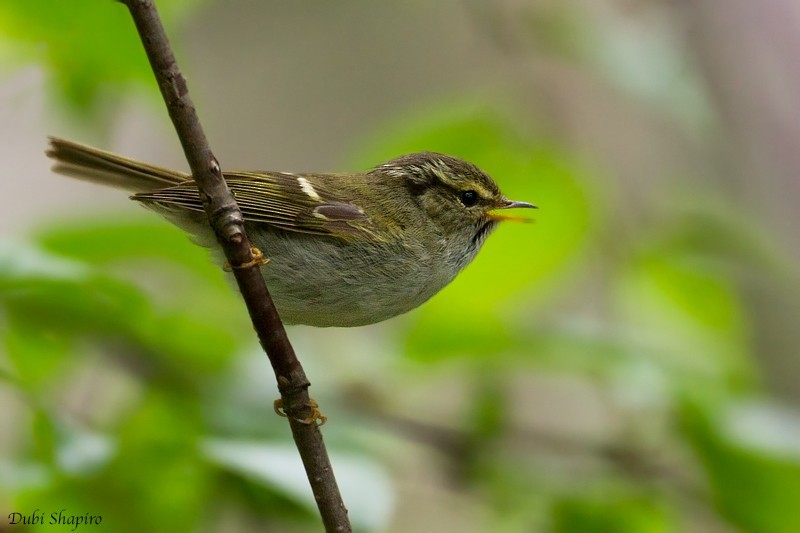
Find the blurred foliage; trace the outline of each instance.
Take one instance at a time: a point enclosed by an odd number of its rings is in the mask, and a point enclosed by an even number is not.
[[[556,507],[554,514],[554,532],[618,533],[659,533],[677,530],[676,524],[655,498],[651,499],[635,494],[616,494],[614,490],[609,493],[600,495],[595,499],[563,499]]]
[[[254,453],[236,452],[236,461],[207,452],[213,429],[231,427],[231,411],[247,418],[226,436],[245,438],[273,433],[272,440],[283,444],[291,441],[283,421],[271,413],[271,399],[277,392],[262,354],[264,399],[248,415],[242,399],[219,385],[235,378],[237,357],[257,351],[244,309],[221,269],[209,260],[208,253],[192,244],[180,231],[163,223],[139,220],[98,224],[96,219],[43,228],[28,244],[5,242],[0,252],[0,333],[6,354],[0,379],[24,399],[27,407],[16,415],[30,421],[10,462],[0,464],[5,474],[0,485],[0,502],[4,509],[67,509],[72,514],[99,514],[112,530],[151,530],[154,518],[165,531],[193,530],[202,525],[215,531],[222,509],[209,503],[216,501],[247,509],[245,517],[255,523],[316,524],[315,504],[308,494],[303,470],[264,469],[264,460],[286,464],[286,451],[256,440]],[[377,494],[383,474],[364,458],[340,469],[363,481],[357,489]],[[368,509],[353,518],[357,524],[374,522]]]
[[[50,0],[4,0],[0,5],[0,54],[7,68],[27,64],[32,61],[46,66],[48,74],[52,77],[51,87],[53,96],[80,112],[73,116],[80,117],[99,110],[97,106],[111,93],[110,88],[120,90],[135,82],[154,91],[153,76],[126,7],[119,3],[110,4],[112,0],[75,0],[68,2],[54,2]],[[183,17],[201,0],[163,0],[157,4],[168,31],[176,19]]]
[[[790,532],[800,530],[800,515],[795,511],[800,493],[800,464],[795,457],[771,452],[749,443],[730,438],[730,432],[726,432],[722,422],[725,418],[720,411],[708,412],[701,406],[689,403],[683,411],[683,423],[687,437],[697,452],[707,471],[714,494],[720,509],[732,522],[738,524],[744,531],[761,532]]]
[[[362,531],[392,530],[391,501],[403,487],[388,480],[403,476],[411,457],[434,457],[438,482],[482,511],[472,525],[476,531],[668,532],[711,524],[714,531],[791,532],[800,530],[795,507],[800,498],[800,465],[796,443],[787,450],[771,445],[797,434],[797,421],[776,407],[768,410],[777,421],[774,435],[730,413],[764,398],[753,346],[742,281],[765,271],[788,285],[797,275],[755,223],[741,224],[733,210],[694,191],[686,209],[661,212],[653,205],[651,220],[623,232],[604,182],[576,153],[547,139],[522,135],[513,114],[488,106],[441,102],[434,112],[415,113],[374,137],[353,160],[355,169],[407,152],[424,149],[450,153],[475,162],[497,180],[508,197],[539,204],[534,224],[502,224],[473,264],[428,304],[382,327],[348,330],[345,348],[334,354],[336,332],[292,329],[300,351],[319,352],[316,372],[338,416],[325,433],[354,524]],[[0,387],[12,431],[0,437],[0,517],[17,510],[67,508],[71,514],[101,514],[107,530],[218,531],[317,531],[318,519],[284,421],[270,413],[275,390],[268,364],[257,350],[244,308],[221,269],[176,229],[154,219],[99,215],[85,220],[54,222],[22,241],[0,244]],[[14,0],[0,4],[0,34],[23,53],[18,62],[35,60],[49,67],[55,93],[77,109],[91,113],[105,85],[149,81],[151,76],[122,5],[108,10],[106,0],[65,3]],[[591,414],[576,414],[575,426],[592,426],[591,412],[607,422],[600,434],[558,431],[540,419],[544,410],[569,424],[575,404]],[[581,29],[568,11],[559,11],[552,46],[569,57],[583,52],[567,38]],[[196,1],[159,2],[168,18],[178,17]],[[362,357],[383,360],[389,372],[365,372]],[[564,387],[563,396],[541,394],[554,381]]]
[[[460,156],[474,162],[497,179],[507,197],[532,202],[539,206],[534,226],[506,223],[486,242],[485,251],[458,277],[458,282],[447,287],[414,315],[414,324],[407,337],[406,354],[425,360],[474,353],[484,357],[507,350],[521,334],[527,324],[514,324],[513,318],[520,305],[530,305],[549,293],[548,286],[556,283],[574,261],[588,230],[591,215],[587,193],[577,182],[576,171],[565,156],[552,147],[532,143],[520,137],[506,119],[490,108],[457,105],[419,119],[405,127],[398,127],[381,142],[374,141],[360,166],[367,166],[369,161],[388,159],[397,154],[429,150]],[[442,316],[449,316],[449,321],[433,320]]]

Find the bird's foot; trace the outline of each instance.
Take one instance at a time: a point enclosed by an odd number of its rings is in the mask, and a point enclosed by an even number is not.
[[[231,272],[235,269],[244,269],[256,266],[263,266],[269,263],[270,259],[265,257],[263,253],[257,247],[252,247],[251,250],[252,257],[250,261],[234,266],[227,261],[223,265],[223,270],[227,272]]]
[[[303,419],[294,418],[297,421],[306,425],[312,425],[323,426],[327,421],[327,417],[320,412],[318,403],[314,399],[309,399],[308,407],[310,408],[312,412],[310,417]],[[278,399],[274,401],[274,410],[279,416],[288,417],[283,408],[283,399]]]

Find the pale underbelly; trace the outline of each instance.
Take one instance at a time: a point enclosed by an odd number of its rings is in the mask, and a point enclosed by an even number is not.
[[[423,303],[451,281],[455,274],[443,276],[445,269],[419,247],[410,249],[399,244],[363,245],[343,244],[333,239],[267,232],[255,233],[251,237],[254,243],[262,247],[270,262],[261,269],[280,315],[285,322],[323,327],[333,326],[346,327],[376,323],[411,310]]]

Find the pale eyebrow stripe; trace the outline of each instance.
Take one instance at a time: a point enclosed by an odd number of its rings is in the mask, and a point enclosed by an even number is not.
[[[307,179],[301,176],[296,178],[300,186],[304,193],[316,200],[321,202],[322,198]]]
[[[447,172],[447,167],[442,160],[436,160],[433,165],[429,165],[428,168],[432,174],[438,178],[440,182],[459,191],[465,190],[462,182],[450,179],[450,178]],[[493,195],[492,191],[484,187],[481,183],[475,182],[470,187],[470,189],[475,190],[483,199],[491,199]]]
[[[440,182],[447,186],[452,188],[457,191],[462,191],[470,189],[476,191],[482,199],[491,199],[493,195],[492,191],[484,187],[481,183],[474,182],[467,187],[466,188],[464,183],[449,179],[444,173],[434,172],[435,175],[439,178]]]

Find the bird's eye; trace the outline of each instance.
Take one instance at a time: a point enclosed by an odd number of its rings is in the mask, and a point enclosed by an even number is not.
[[[469,190],[461,192],[460,197],[460,201],[465,207],[469,207],[473,206],[477,203],[478,199],[478,195],[476,191],[472,190]]]

